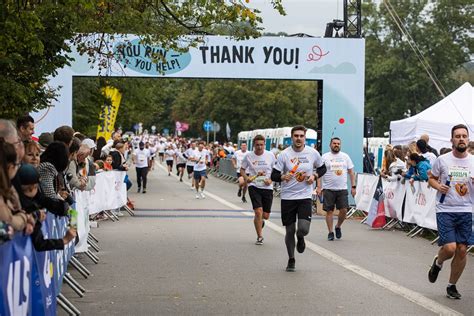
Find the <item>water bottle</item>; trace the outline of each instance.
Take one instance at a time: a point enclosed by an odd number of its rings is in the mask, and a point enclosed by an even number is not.
[[[78,214],[77,210],[71,208],[69,211],[70,223],[70,227],[73,228],[77,229],[78,218]]]
[[[439,203],[442,203],[440,204],[444,203],[444,200],[446,196],[446,194],[442,194],[440,198]],[[451,176],[448,176],[447,181],[446,179],[445,185],[450,186],[450,184]]]

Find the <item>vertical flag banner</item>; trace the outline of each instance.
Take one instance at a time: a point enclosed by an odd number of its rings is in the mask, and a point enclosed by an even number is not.
[[[227,140],[230,140],[231,136],[231,131],[229,123],[227,121],[226,126],[226,132]]]
[[[382,228],[386,223],[385,213],[384,200],[384,194],[381,177],[379,177],[376,190],[375,191],[372,202],[369,208],[368,215],[366,223],[373,228]]]
[[[98,126],[97,134],[97,138],[102,136],[107,140],[111,138],[111,135],[114,130],[114,127],[122,95],[117,88],[107,86],[102,90],[102,94],[103,93],[105,97],[111,100],[111,104],[105,106],[100,115],[100,123]]]
[[[189,128],[189,124],[184,122],[176,121],[175,124],[175,130],[181,132],[187,131]]]

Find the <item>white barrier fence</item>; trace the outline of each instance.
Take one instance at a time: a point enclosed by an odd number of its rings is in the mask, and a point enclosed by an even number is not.
[[[436,191],[428,186],[428,182],[422,182],[416,181],[412,187],[408,181],[404,184],[399,181],[390,182],[382,178],[382,185],[385,197],[384,199],[385,213],[387,217],[397,219],[407,223],[411,223],[421,227],[430,229],[437,230],[435,205]],[[368,212],[380,177],[370,174],[357,174],[357,190],[355,198],[356,206],[357,210]],[[404,205],[404,212],[402,209]]]
[[[78,215],[77,231],[79,238],[79,242],[76,246],[76,252],[88,252],[88,247],[87,238],[90,230],[89,215],[97,214],[102,211],[117,209],[127,204],[127,200],[126,185],[124,181],[126,173],[122,171],[110,171],[96,174],[96,183],[94,189],[90,191],[83,191],[75,190],[76,208]]]

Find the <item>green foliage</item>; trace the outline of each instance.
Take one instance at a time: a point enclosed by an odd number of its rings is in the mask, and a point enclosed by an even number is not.
[[[366,1],[363,8],[364,16],[363,22],[366,41],[366,116],[373,116],[375,120],[376,134],[381,136],[384,132],[388,130],[390,121],[404,118],[404,113],[409,109],[413,115],[425,109],[441,99],[440,95],[405,38],[399,30],[383,3],[377,4],[372,1]],[[463,83],[456,79],[464,78],[456,74],[461,65],[468,61],[473,52],[472,26],[474,25],[474,18],[472,14],[474,6],[471,0],[459,0],[451,1],[443,0],[433,1],[424,0],[420,1],[390,1],[400,17],[402,22],[430,65],[437,78],[445,89],[447,95]]]
[[[158,131],[167,128],[173,131],[175,120],[190,123],[190,130],[184,135],[205,137],[202,125],[205,120],[218,121],[221,125],[221,131],[217,136],[222,140],[225,136],[225,123],[229,122],[235,139],[236,131],[303,124],[316,129],[316,99],[317,83],[311,82],[256,80],[220,80],[174,79],[112,78],[106,83],[119,89],[123,94],[116,125],[130,131],[135,123],[142,122],[148,130],[154,124]],[[77,78],[74,83],[74,128],[89,135],[94,135],[97,128],[97,118],[102,103],[99,91],[101,86],[96,78]]]

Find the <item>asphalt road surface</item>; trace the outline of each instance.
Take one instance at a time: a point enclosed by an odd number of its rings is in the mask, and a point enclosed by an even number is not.
[[[408,238],[402,231],[377,231],[350,218],[343,226],[343,239],[331,242],[326,240],[327,231],[323,217],[313,217],[310,233],[306,239],[307,248],[303,254],[296,253],[296,273],[286,272],[287,256],[280,216],[280,199],[275,197],[270,221],[264,228],[264,245],[257,247],[250,202],[244,205],[237,196],[237,186],[209,175],[206,199],[196,200],[188,181],[180,183],[175,175],[168,176],[163,166],[158,166],[149,175],[147,194],[136,194],[136,183],[130,191],[130,198],[136,202],[136,217],[124,216],[118,222],[102,221],[92,231],[100,240],[100,261],[97,265],[82,255],[81,262],[94,274],[86,280],[72,268],[68,270],[87,290],[83,298],[79,298],[67,285],[63,285],[63,294],[85,315],[233,315],[237,314],[266,315],[317,315],[321,314],[382,315],[474,314],[474,257],[469,256],[466,268],[457,287],[463,296],[461,300],[450,300],[445,295],[449,271],[448,261],[435,284],[428,283],[427,272],[438,247],[421,238]],[[134,179],[133,170],[129,175]]]

